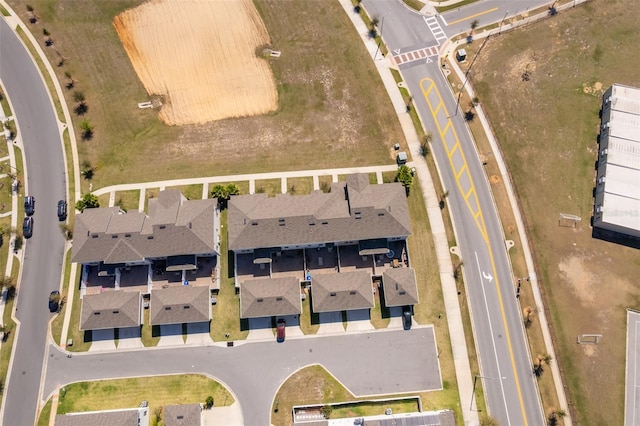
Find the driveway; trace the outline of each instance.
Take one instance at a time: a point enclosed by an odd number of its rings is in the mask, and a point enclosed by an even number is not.
[[[342,318],[342,312],[330,312],[328,313],[319,313],[320,322],[320,326],[318,330],[317,334],[335,334],[344,333],[345,331]]]
[[[409,330],[382,330],[357,334],[345,333],[338,335],[309,338],[290,338],[280,345],[274,341],[249,342],[231,347],[216,345],[188,348],[147,348],[143,351],[115,351],[97,354],[79,354],[69,358],[55,346],[49,346],[48,366],[42,395],[49,395],[58,387],[71,382],[96,380],[117,377],[133,377],[193,373],[205,374],[225,384],[238,399],[245,425],[269,425],[273,397],[283,382],[301,368],[312,365],[322,365],[356,396],[366,396],[439,390],[442,386],[433,326],[417,326]],[[260,380],[246,380],[257,376]]]
[[[371,331],[375,329],[370,321],[370,312],[367,308],[366,310],[361,310],[347,311],[347,326],[346,331],[350,332],[367,331]]]

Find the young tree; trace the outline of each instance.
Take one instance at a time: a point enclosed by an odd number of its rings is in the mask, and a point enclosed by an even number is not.
[[[405,189],[407,195],[409,195],[411,185],[413,181],[413,174],[410,168],[405,165],[401,165],[398,169],[398,172],[396,177],[396,181],[402,183]]]
[[[74,91],[73,96],[73,100],[76,102],[83,102],[86,100],[85,95],[82,91]]]
[[[74,109],[74,111],[78,116],[82,116],[87,113],[88,109],[88,106],[86,102],[79,102]]]
[[[81,165],[81,174],[85,180],[91,180],[94,174],[95,170],[91,163],[87,160],[83,160],[82,164]]]
[[[226,209],[228,201],[232,195],[236,195],[239,194],[239,188],[234,184],[232,183],[225,186],[218,184],[214,185],[211,191],[211,198],[217,198],[220,209]]]
[[[88,122],[89,121],[85,119],[80,123],[80,127],[82,131],[82,132],[81,136],[83,140],[87,141],[92,139],[93,135],[93,125],[92,125]]]
[[[98,198],[96,195],[89,193],[85,193],[82,198],[82,199],[77,202],[75,206],[76,209],[82,212],[86,209],[91,208],[99,208],[99,203]]]
[[[214,400],[212,396],[210,395],[206,397],[205,404],[205,405],[207,409],[211,409],[212,408],[214,404]]]

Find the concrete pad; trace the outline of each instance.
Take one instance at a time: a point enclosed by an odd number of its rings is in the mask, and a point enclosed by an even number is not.
[[[119,336],[118,349],[143,348],[144,346],[141,339],[140,327],[130,327],[128,328],[124,328],[119,330]]]
[[[171,346],[184,345],[184,341],[182,335],[182,324],[172,324],[170,325],[160,325],[160,334],[161,336],[157,346]]]
[[[271,340],[275,338],[272,328],[271,322],[271,318],[267,317],[265,318],[255,318],[249,319],[249,333],[246,340]]]
[[[345,331],[342,321],[342,316],[341,312],[333,312],[329,313],[319,313],[320,321],[320,326],[317,334],[329,334],[344,333]]]
[[[387,328],[391,329],[394,328],[403,328],[402,317],[402,308],[400,307],[391,307],[389,308],[390,316],[390,320],[389,324]]]
[[[105,330],[92,330],[92,343],[89,350],[91,352],[110,350],[116,350],[115,341],[114,329],[107,329]]]
[[[187,324],[187,335],[186,344],[192,344],[205,345],[213,342],[210,336],[209,331],[209,323],[204,322],[200,323]]]
[[[370,312],[367,308],[362,310],[347,311],[347,326],[346,331],[350,332],[365,331],[369,331],[375,329],[370,321]]]
[[[277,317],[277,319],[282,318],[286,321],[286,337],[299,337],[304,335],[300,327],[300,320],[298,315],[287,315],[289,316]]]
[[[242,415],[242,411],[240,405],[236,400],[231,406],[217,407],[216,408],[214,400],[214,406],[211,410],[202,410],[202,426],[216,426],[239,425],[244,424],[244,420]]]

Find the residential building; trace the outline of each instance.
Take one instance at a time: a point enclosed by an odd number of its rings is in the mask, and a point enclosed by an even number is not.
[[[368,309],[374,306],[374,277],[377,283],[384,280],[384,270],[396,268],[410,269],[406,240],[411,233],[411,224],[405,188],[399,183],[370,184],[367,174],[348,175],[345,182],[334,182],[329,193],[315,191],[308,195],[281,194],[271,198],[266,194],[233,196],[229,202],[228,223],[229,248],[234,254],[234,275],[242,303],[241,318],[289,315],[300,311],[299,301],[293,301],[295,293],[304,295],[310,286],[314,312],[329,312]],[[417,304],[417,290],[414,273],[394,277],[414,298]]]

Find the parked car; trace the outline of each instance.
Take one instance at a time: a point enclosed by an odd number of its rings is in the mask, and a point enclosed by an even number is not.
[[[31,238],[33,233],[33,225],[34,221],[32,216],[28,216],[24,218],[23,225],[23,234],[26,239]]]
[[[57,312],[59,308],[60,296],[60,295],[59,291],[52,291],[50,294],[48,303],[50,312]]]
[[[411,312],[410,307],[405,307],[402,314],[403,326],[404,330],[407,330],[411,329],[412,321],[412,316]]]
[[[64,200],[59,200],[57,207],[57,213],[59,221],[63,221],[66,220],[67,216],[67,202]]]
[[[32,196],[27,195],[24,199],[24,205],[25,213],[28,217],[29,216],[33,215],[35,210],[35,198]]]
[[[286,321],[282,318],[277,321],[277,342],[282,343],[280,342],[284,342],[286,333],[285,332],[286,325]]]

